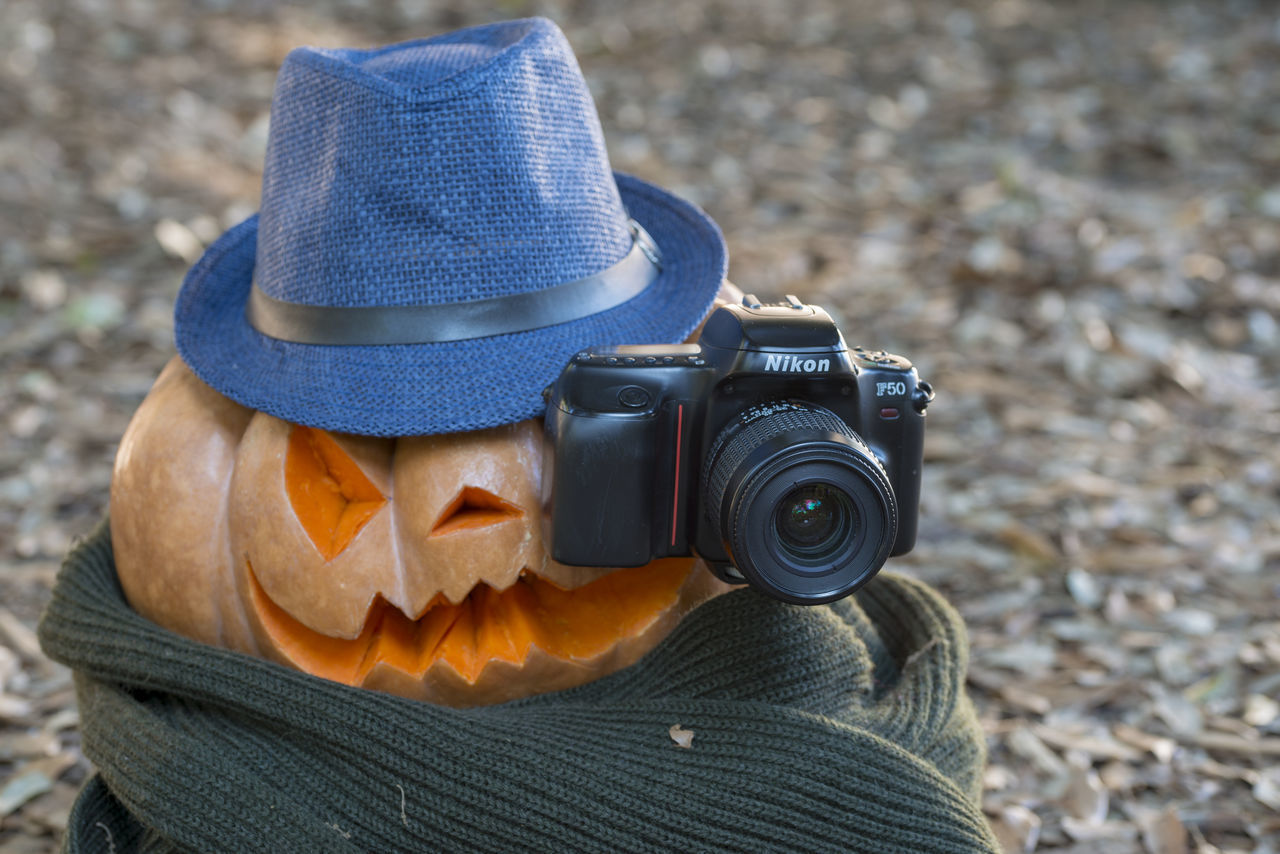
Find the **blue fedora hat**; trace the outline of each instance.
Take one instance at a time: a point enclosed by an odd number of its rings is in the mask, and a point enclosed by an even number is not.
[[[239,403],[290,421],[337,431],[392,436],[466,431],[527,419],[543,413],[542,392],[577,350],[594,344],[680,342],[709,310],[726,271],[727,253],[720,230],[700,209],[649,183],[611,171],[593,102],[567,40],[552,22],[536,18],[488,25],[374,50],[297,49],[287,56],[276,82],[260,212],[222,235],[187,274],[177,301],[174,330],[180,355],[205,383]]]

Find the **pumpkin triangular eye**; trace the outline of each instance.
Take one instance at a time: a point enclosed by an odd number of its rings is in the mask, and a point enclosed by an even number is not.
[[[434,537],[469,528],[484,527],[512,519],[522,518],[525,514],[518,506],[504,500],[483,489],[468,486],[463,488],[458,495],[445,509],[437,520],[430,536]]]
[[[387,500],[350,457],[326,431],[296,425],[291,432],[285,463],[285,482],[291,504],[298,519],[320,554],[328,561],[342,552]]]

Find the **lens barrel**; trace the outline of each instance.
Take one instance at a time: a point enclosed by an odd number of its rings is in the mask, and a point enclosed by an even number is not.
[[[889,556],[896,534],[898,511],[889,478],[872,452],[843,420],[825,408],[784,399],[747,408],[717,434],[703,467],[702,488],[710,518],[715,521],[735,567],[753,586],[780,600],[801,604],[818,604],[842,598],[873,577]]]

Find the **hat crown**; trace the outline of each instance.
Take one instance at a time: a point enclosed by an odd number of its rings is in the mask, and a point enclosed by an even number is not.
[[[551,21],[535,18],[470,28],[429,39],[372,50],[296,49],[287,56],[277,81],[264,172],[255,279],[264,293],[284,301],[331,306],[425,305],[462,302],[536,290],[588,276],[620,260],[632,243],[591,96],[565,37]]]

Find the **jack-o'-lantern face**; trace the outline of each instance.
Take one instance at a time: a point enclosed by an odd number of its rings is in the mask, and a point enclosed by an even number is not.
[[[145,617],[198,640],[261,655],[326,678],[453,706],[491,703],[579,684],[630,664],[664,637],[692,606],[727,589],[693,559],[669,559],[623,570],[563,566],[550,560],[543,544],[539,502],[542,455],[541,422],[533,421],[471,433],[392,439],[351,436],[295,425],[241,407],[207,388],[175,357],[157,381],[122,441],[112,487],[112,532],[119,578],[130,602]]]

